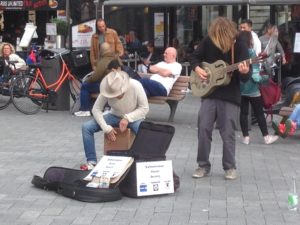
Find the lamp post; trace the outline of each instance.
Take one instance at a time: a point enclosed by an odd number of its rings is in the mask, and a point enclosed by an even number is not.
[[[71,51],[72,47],[72,40],[71,27],[70,10],[70,0],[66,0],[66,19],[68,27],[68,47]]]
[[[94,0],[95,8],[95,18],[97,21],[98,17],[98,10],[99,0]]]

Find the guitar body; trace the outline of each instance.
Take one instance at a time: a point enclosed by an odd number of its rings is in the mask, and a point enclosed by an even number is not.
[[[207,80],[202,80],[196,72],[192,71],[191,72],[190,77],[190,81],[192,92],[195,96],[205,97],[215,90],[218,86],[224,86],[229,84],[231,80],[231,77],[226,71],[227,64],[223,61],[219,60],[211,64],[204,62],[201,64],[201,68],[205,70],[207,72],[208,76],[207,75]]]

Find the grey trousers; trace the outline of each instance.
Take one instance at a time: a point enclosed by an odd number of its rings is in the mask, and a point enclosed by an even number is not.
[[[235,154],[235,136],[236,124],[239,113],[239,106],[229,102],[221,100],[215,99],[203,99],[199,110],[198,117],[198,149],[197,162],[199,166],[205,168],[210,172],[211,165],[209,157],[211,150],[212,134],[214,127],[215,121],[221,137],[223,142],[223,151],[222,164],[224,170],[232,169],[236,169]]]

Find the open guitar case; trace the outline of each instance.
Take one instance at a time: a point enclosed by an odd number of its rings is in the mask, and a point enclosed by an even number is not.
[[[166,153],[168,149],[175,132],[175,128],[173,126],[164,124],[157,124],[150,122],[143,121],[140,126],[139,130],[131,147],[129,151],[109,151],[107,155],[126,156],[130,156],[134,158],[134,162],[125,178],[120,182],[119,187],[122,194],[129,197],[139,197],[137,194],[137,186],[136,167],[136,163],[141,162],[157,161],[161,161],[166,160]],[[180,184],[179,176],[173,171],[174,191],[175,191],[179,188]]]
[[[31,182],[35,187],[56,192],[61,195],[81,201],[88,202],[102,202],[115,201],[121,199],[123,194],[130,197],[137,197],[136,172],[136,162],[145,161],[159,161],[167,159],[165,155],[175,132],[175,127],[168,125],[157,124],[143,121],[140,126],[139,130],[133,143],[129,151],[110,151],[109,155],[134,157],[134,163],[124,174],[118,182],[109,188],[98,188],[86,187],[87,181],[83,180],[89,173],[91,171],[85,171],[74,169],[54,166],[47,169],[42,177],[34,175]],[[178,176],[173,171],[174,185],[174,190],[178,189],[180,184]]]
[[[107,202],[119,200],[122,198],[122,194],[117,186],[111,187],[109,189],[105,188],[98,188],[86,187],[87,181],[82,179],[87,176],[90,171],[84,171],[75,169],[60,167],[56,167],[54,166],[47,169],[42,177],[34,175],[31,182],[35,187],[43,189],[49,191],[53,191],[66,197],[85,202]]]

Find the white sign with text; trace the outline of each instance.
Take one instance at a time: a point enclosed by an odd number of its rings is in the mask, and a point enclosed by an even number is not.
[[[95,25],[95,21],[97,20],[93,20],[82,23],[72,27],[72,47],[76,48],[81,47],[85,47],[89,48],[91,44],[91,38],[93,34],[94,33],[96,32]]]
[[[158,161],[138,162],[136,163],[137,179],[137,196],[146,196],[164,194],[174,193],[173,171],[171,159],[166,161]]]
[[[294,48],[294,53],[300,53],[300,33],[296,33],[295,37]]]

